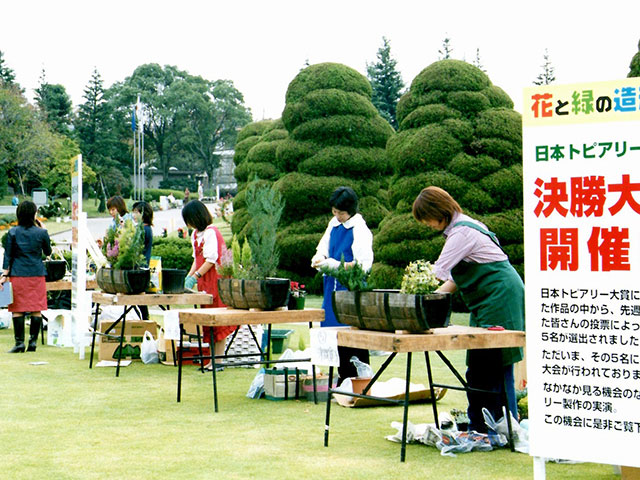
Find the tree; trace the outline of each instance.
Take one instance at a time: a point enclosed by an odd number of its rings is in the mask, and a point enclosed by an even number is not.
[[[634,56],[630,64],[630,70],[628,74],[628,77],[640,77],[640,41],[638,45],[638,50],[639,50]]]
[[[453,50],[453,49],[450,42],[450,38],[446,37],[443,41],[442,48],[441,50],[438,50],[439,55],[439,60],[447,59],[451,58],[451,54]]]
[[[19,86],[15,82],[15,75],[13,70],[7,66],[6,66],[4,58],[4,53],[0,50],[0,87]]]
[[[367,63],[367,75],[372,87],[373,92],[372,97],[372,102],[382,117],[385,118],[396,130],[398,126],[396,118],[396,107],[402,91],[404,87],[404,83],[400,74],[396,69],[397,61],[391,57],[389,40],[383,36],[383,45],[377,50],[377,62],[371,64]]]
[[[119,154],[128,155],[128,153],[122,152],[122,145],[119,141],[118,134],[118,129],[112,115],[112,106],[106,99],[102,78],[95,68],[84,92],[85,102],[79,106],[78,114],[74,122],[74,136],[83,155],[83,161],[90,165],[96,173],[97,184],[95,190],[101,193],[102,201],[106,201],[112,176],[108,173],[118,166],[117,158]]]
[[[479,48],[476,49],[476,54],[475,58],[473,62],[473,65],[480,69],[482,71],[486,73],[486,71],[483,66],[481,60]]]
[[[32,187],[38,186],[42,177],[47,173],[55,139],[47,125],[41,121],[36,113],[23,96],[15,89],[0,88],[0,167],[8,173],[8,182],[20,190],[23,195]]]
[[[80,150],[78,145],[74,140],[62,135],[56,135],[52,151],[52,158],[51,167],[47,174],[42,178],[42,186],[46,188],[50,195],[71,197],[71,178],[72,164],[71,160],[79,154]],[[96,174],[83,158],[83,183],[89,185],[95,183],[96,179]]]
[[[171,93],[180,98],[184,106],[180,113],[180,146],[189,152],[201,162],[203,168],[215,182],[215,173],[220,165],[220,158],[215,152],[221,148],[233,148],[239,130],[251,121],[251,113],[244,105],[243,95],[234,86],[232,81],[226,80],[207,81],[199,77],[193,77],[178,83]]]
[[[46,80],[46,75],[43,68],[40,80],[40,85],[35,91],[36,95],[35,99],[43,118],[46,122],[56,132],[67,135],[69,134],[69,126],[71,122],[72,104],[71,100],[66,91],[65,87],[59,84],[49,84]]]
[[[541,66],[543,70],[536,78],[533,82],[533,84],[538,85],[548,85],[556,80],[554,73],[554,69],[549,58],[549,54],[546,48],[543,56],[544,62]]]

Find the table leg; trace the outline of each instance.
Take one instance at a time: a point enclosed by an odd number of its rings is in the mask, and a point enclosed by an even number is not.
[[[92,339],[91,350],[89,367],[91,370],[92,366],[92,365],[95,347],[96,332],[99,327],[98,325],[99,305],[100,304],[96,304],[96,308],[95,312],[94,323],[92,331]]]
[[[210,330],[210,346],[212,369],[213,392],[214,402],[214,412],[218,412],[217,384],[216,371],[216,361],[214,347],[214,330],[212,327]]]
[[[125,329],[126,320],[126,316],[128,311],[126,307],[125,307],[123,316],[121,318],[121,322],[122,322],[120,338],[119,347],[119,354],[117,359],[116,376],[119,377],[120,365],[121,360],[123,353],[123,344]]]
[[[199,370],[203,373],[205,372],[204,366],[203,351],[200,326],[196,324],[196,331],[198,344],[198,348],[199,356],[201,357],[200,362],[200,366]],[[210,345],[210,350],[213,351],[213,345]],[[212,332],[213,328],[211,328]],[[214,361],[212,358],[212,362]]]
[[[404,408],[403,417],[403,427],[401,448],[401,452],[400,461],[403,462],[405,461],[406,453],[406,440],[407,434],[408,414],[410,391],[410,383],[411,369],[412,353],[408,351],[407,356],[407,365],[406,370],[405,391]]]
[[[506,378],[503,387],[503,402],[506,410],[505,413],[507,421],[509,446],[512,452],[515,452],[515,448],[514,444],[512,427],[510,407],[509,404],[509,399],[507,393],[507,389]]]
[[[433,384],[433,380],[431,367],[429,355],[429,351],[425,351],[425,357],[428,376],[430,392],[432,407],[434,415],[434,419],[435,425],[438,430],[440,429],[438,417],[437,405],[436,398],[435,389]]]
[[[178,353],[178,369],[177,392],[177,402],[179,403],[181,399],[181,391],[182,369],[182,363],[183,359],[182,356],[183,346],[184,328],[182,324],[180,324],[180,335]]]
[[[314,404],[318,405],[317,404],[317,392],[316,373],[316,369],[315,364],[312,364],[312,380],[313,392]],[[309,322],[309,329],[313,328],[312,322]],[[331,387],[331,384],[329,384],[329,387]]]
[[[328,448],[329,436],[330,412],[332,396],[333,395],[332,386],[334,367],[330,365],[329,372],[329,379],[327,400],[326,407],[325,427],[324,438],[324,446]]]

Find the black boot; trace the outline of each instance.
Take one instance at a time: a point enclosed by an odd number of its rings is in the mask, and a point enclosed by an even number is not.
[[[15,346],[7,353],[19,353],[25,351],[24,336],[25,338],[24,320],[24,316],[13,317],[14,336],[15,342]]]
[[[30,325],[30,334],[28,346],[27,351],[32,352],[36,351],[38,337],[40,330],[42,319],[40,316],[31,316]]]

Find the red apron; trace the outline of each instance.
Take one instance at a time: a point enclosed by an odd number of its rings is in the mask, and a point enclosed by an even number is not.
[[[198,290],[213,295],[213,304],[209,305],[201,305],[202,308],[225,307],[218,294],[218,286],[217,281],[220,277],[215,266],[220,264],[224,240],[219,230],[214,225],[209,225],[206,230],[213,229],[216,235],[217,243],[218,258],[214,266],[198,280]],[[221,327],[213,327],[214,343],[224,339],[236,329],[236,326],[223,326]],[[202,240],[198,246],[198,241],[194,238],[193,243],[193,247],[195,254],[196,269],[199,269],[205,261],[203,254],[204,240]],[[206,342],[210,339],[210,327],[203,327],[203,334]]]

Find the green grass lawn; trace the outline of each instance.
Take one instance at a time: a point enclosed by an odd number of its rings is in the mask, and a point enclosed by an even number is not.
[[[462,454],[454,458],[442,457],[436,448],[409,444],[406,463],[399,463],[400,445],[384,439],[395,432],[390,422],[402,422],[402,408],[389,406],[360,409],[332,406],[330,443],[328,449],[323,446],[325,405],[293,400],[286,401],[252,400],[245,395],[257,370],[227,367],[218,377],[219,413],[213,413],[211,376],[202,374],[193,365],[185,368],[183,381],[182,402],[176,403],[176,368],[159,364],[147,365],[136,362],[122,370],[118,379],[113,368],[88,368],[88,357],[81,361],[71,348],[39,347],[36,353],[5,354],[12,344],[12,330],[0,330],[0,406],[0,479],[92,479],[119,478],[160,479],[365,479],[532,479],[532,458],[503,449],[490,452]],[[589,478],[594,479],[615,479],[611,466],[595,464],[562,465],[547,464],[547,479]],[[414,423],[433,422],[431,404],[411,405],[408,418]],[[464,393],[450,390],[439,403],[440,411],[466,407]],[[427,383],[424,356],[414,354],[412,380],[417,383]],[[382,378],[403,377],[407,357],[399,355]],[[433,358],[434,372],[439,382],[453,382],[453,377],[439,359]],[[301,336],[308,342],[308,331],[305,325],[286,325],[296,330],[290,343],[295,349]],[[460,370],[464,369],[464,352],[454,352],[447,356]],[[385,358],[376,356],[371,358],[373,367],[378,367]],[[308,306],[317,305],[320,297],[309,297]],[[466,315],[455,315],[455,323],[465,323]]]

